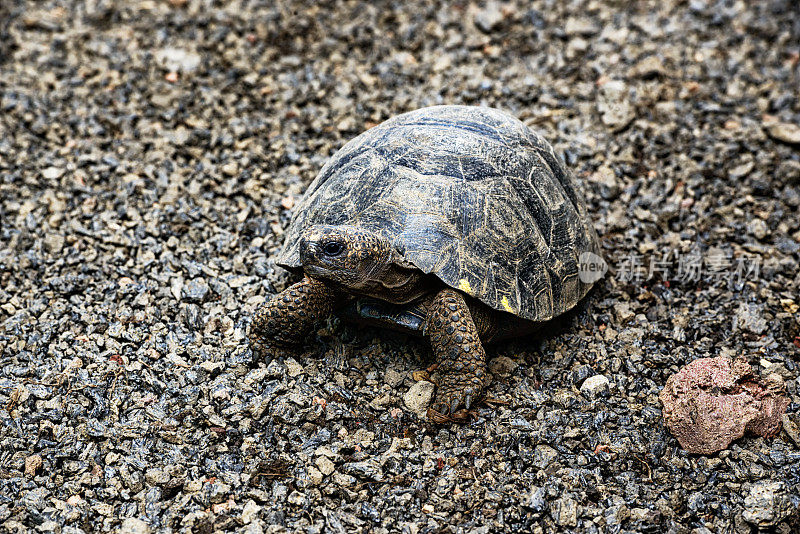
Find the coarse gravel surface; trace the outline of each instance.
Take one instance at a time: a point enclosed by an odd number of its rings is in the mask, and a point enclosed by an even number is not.
[[[800,9],[794,0],[456,2],[306,2],[179,0],[1,0],[0,22],[0,526],[8,532],[391,532],[597,532],[750,533],[761,527],[783,533],[800,531],[800,296]],[[302,353],[268,362],[254,358],[246,344],[247,323],[256,306],[291,280],[272,263],[295,205],[328,156],[358,133],[400,112],[442,103],[488,105],[506,110],[545,135],[573,170],[601,238],[611,270],[579,311],[541,336],[490,347],[493,404],[480,406],[471,424],[435,426],[420,417],[432,388],[410,378],[431,360],[425,342],[331,320],[321,325]],[[761,375],[780,374],[790,400],[782,432],[772,439],[745,437],[711,457],[686,454],[664,426],[658,394],[669,376],[695,358],[742,355]]]

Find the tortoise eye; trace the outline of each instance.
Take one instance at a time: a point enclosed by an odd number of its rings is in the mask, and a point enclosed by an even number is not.
[[[345,247],[343,243],[336,241],[329,241],[323,245],[322,249],[325,255],[333,257],[340,255],[345,249]]]

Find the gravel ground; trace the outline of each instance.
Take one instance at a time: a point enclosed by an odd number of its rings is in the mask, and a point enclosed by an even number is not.
[[[795,2],[616,1],[504,3],[308,2],[162,0],[3,0],[0,4],[0,497],[0,523],[10,532],[176,531],[307,532],[705,532],[800,531],[800,299],[798,295],[800,248],[800,13]],[[244,341],[250,315],[263,300],[290,281],[272,262],[298,198],[328,157],[355,134],[400,112],[438,103],[486,104],[506,110],[542,132],[565,158],[581,184],[612,269],[584,308],[544,336],[489,348],[493,381],[487,393],[502,404],[480,407],[472,424],[436,427],[416,415],[431,389],[410,379],[431,357],[425,343],[332,320],[321,326],[302,354],[267,362],[253,358]],[[664,426],[658,394],[670,375],[697,357],[744,356],[760,374],[779,373],[791,399],[781,434],[772,439],[746,437],[708,458],[684,453]]]

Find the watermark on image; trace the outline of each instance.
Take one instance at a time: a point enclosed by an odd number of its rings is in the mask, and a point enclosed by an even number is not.
[[[579,254],[579,279],[586,284],[591,284],[601,279],[608,272],[608,265],[602,257],[592,252],[587,251]]]
[[[719,285],[736,286],[748,281],[756,281],[761,271],[761,256],[742,256],[734,257],[718,250],[704,254],[696,250],[685,252],[668,250],[648,255],[633,251],[619,259],[612,266],[603,258],[592,252],[585,252],[579,255],[579,277],[582,282],[589,284],[598,281],[609,272],[617,281],[625,283],[651,283],[657,281],[666,283],[691,284],[705,283],[711,285]]]

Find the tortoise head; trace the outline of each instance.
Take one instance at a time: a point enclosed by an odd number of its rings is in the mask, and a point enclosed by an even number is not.
[[[299,245],[300,259],[306,275],[312,278],[333,282],[356,294],[372,296],[394,302],[406,302],[419,295],[419,281],[423,274],[403,259],[402,255],[385,236],[364,229],[346,225],[336,226],[321,225],[309,228],[301,236]]]

